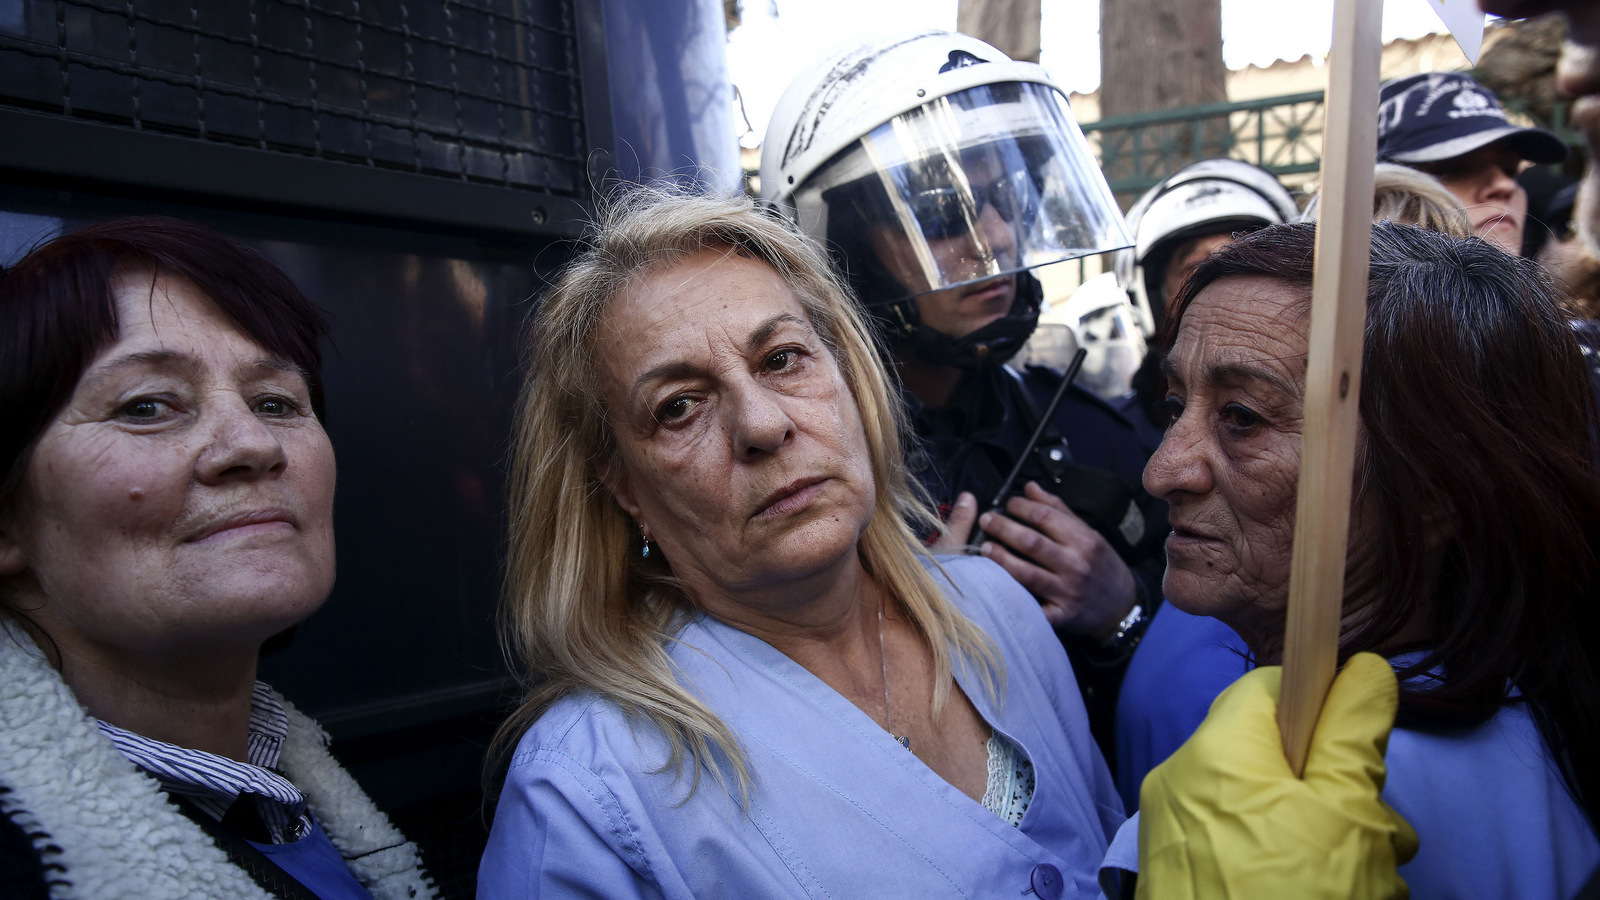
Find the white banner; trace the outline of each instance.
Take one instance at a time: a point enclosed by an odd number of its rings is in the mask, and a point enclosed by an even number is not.
[[[1428,0],[1470,63],[1475,66],[1482,46],[1486,18],[1476,0]]]

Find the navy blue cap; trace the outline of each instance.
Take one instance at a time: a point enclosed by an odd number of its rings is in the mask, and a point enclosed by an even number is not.
[[[1377,156],[1379,160],[1401,163],[1422,163],[1453,159],[1505,138],[1527,160],[1537,164],[1560,162],[1567,157],[1567,147],[1553,132],[1510,124],[1495,94],[1469,77],[1459,73],[1424,73],[1391,80],[1381,87]]]

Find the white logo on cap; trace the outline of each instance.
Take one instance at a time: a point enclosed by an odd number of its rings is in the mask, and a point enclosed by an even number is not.
[[[1449,111],[1448,116],[1453,119],[1488,116],[1505,119],[1505,113],[1495,105],[1488,96],[1478,92],[1464,89],[1456,94],[1452,101],[1453,109]]]
[[[1431,75],[1425,83],[1428,87],[1427,94],[1414,112],[1415,117],[1424,117],[1428,115],[1434,103],[1447,94],[1460,91],[1466,86],[1461,79],[1452,79],[1439,75]],[[1413,88],[1400,95],[1400,99],[1417,92],[1417,88]]]

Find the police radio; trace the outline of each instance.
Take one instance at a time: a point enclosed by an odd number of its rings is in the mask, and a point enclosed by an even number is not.
[[[1132,489],[1114,474],[1073,462],[1063,440],[1041,446],[1041,442],[1058,407],[1075,380],[1087,355],[1086,349],[1080,347],[1067,367],[1060,385],[1040,417],[1034,431],[991,501],[989,508],[1003,510],[1005,502],[1013,495],[1017,479],[1029,459],[1033,458],[1051,483],[1047,488],[1057,496],[1078,516],[1102,535],[1122,559],[1130,559],[1145,530],[1145,521]],[[968,553],[975,553],[987,536],[980,526],[975,531],[967,547]]]

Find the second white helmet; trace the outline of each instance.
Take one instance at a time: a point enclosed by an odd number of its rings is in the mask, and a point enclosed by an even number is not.
[[[1180,244],[1194,237],[1250,230],[1295,219],[1299,211],[1293,197],[1270,172],[1248,163],[1228,157],[1200,161],[1182,168],[1146,192],[1129,211],[1126,222],[1134,238],[1134,246],[1118,252],[1113,263],[1119,284],[1131,294],[1147,333],[1153,334],[1163,318],[1161,306],[1167,301],[1161,287],[1167,263]]]

